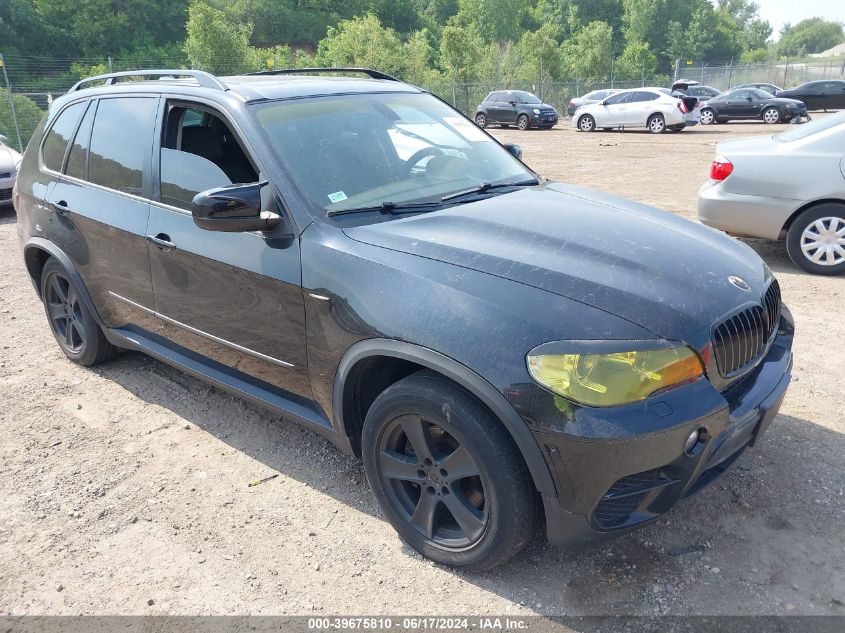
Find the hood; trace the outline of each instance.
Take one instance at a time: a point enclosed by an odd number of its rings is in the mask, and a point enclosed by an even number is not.
[[[767,103],[776,104],[780,104],[785,105],[789,104],[797,106],[805,106],[804,102],[797,99],[790,98],[784,97],[773,97],[767,101]]]
[[[0,145],[0,171],[6,172],[12,170],[21,159],[21,155],[16,151],[4,145]]]
[[[634,202],[585,189],[549,183],[436,212],[345,229],[346,235],[361,242],[453,264],[528,285],[589,305],[628,320],[664,338],[702,344],[709,338],[711,325],[723,315],[750,300],[759,300],[770,274],[765,264],[749,247],[713,229]],[[729,284],[730,275],[740,276],[752,286],[751,294]]]

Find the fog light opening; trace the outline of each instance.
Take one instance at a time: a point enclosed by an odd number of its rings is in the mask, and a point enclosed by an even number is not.
[[[699,428],[692,431],[687,437],[684,444],[684,452],[688,455],[692,455],[696,450],[699,445],[703,445],[706,440],[707,429]]]

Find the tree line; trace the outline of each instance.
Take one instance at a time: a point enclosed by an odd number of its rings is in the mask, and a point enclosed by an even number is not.
[[[600,79],[611,75],[632,78],[670,72],[675,59],[747,63],[819,52],[844,41],[842,24],[814,18],[784,27],[775,38],[770,24],[760,17],[759,6],[750,0],[467,0],[73,0],[5,0],[0,6],[0,50],[9,58],[19,57],[30,75],[50,73],[33,58],[69,59],[119,57],[125,65],[136,67],[179,63],[222,73],[283,66],[328,65],[361,65],[377,68],[423,84],[443,78],[460,81],[519,77],[533,79]],[[103,66],[77,62],[70,75],[82,75]]]

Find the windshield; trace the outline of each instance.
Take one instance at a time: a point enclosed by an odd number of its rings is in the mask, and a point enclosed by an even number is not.
[[[292,178],[315,207],[332,214],[343,210],[415,203],[438,202],[445,196],[483,185],[525,181],[536,176],[484,132],[444,103],[429,94],[386,93],[331,96],[269,102],[251,106],[273,149]]]
[[[788,142],[802,139],[838,126],[843,125],[843,131],[845,131],[845,112],[824,117],[802,125],[798,126],[791,130],[774,136],[774,140],[781,142]]]
[[[528,104],[540,104],[541,100],[536,96],[528,92],[522,91],[514,91],[513,94],[519,103]]]

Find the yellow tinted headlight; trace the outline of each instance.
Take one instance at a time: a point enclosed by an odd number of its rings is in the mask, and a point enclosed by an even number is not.
[[[585,405],[598,407],[620,405],[642,400],[660,389],[698,378],[705,372],[698,355],[688,347],[669,348],[602,354],[539,354],[531,353],[527,356],[529,373],[537,382],[559,395]]]

